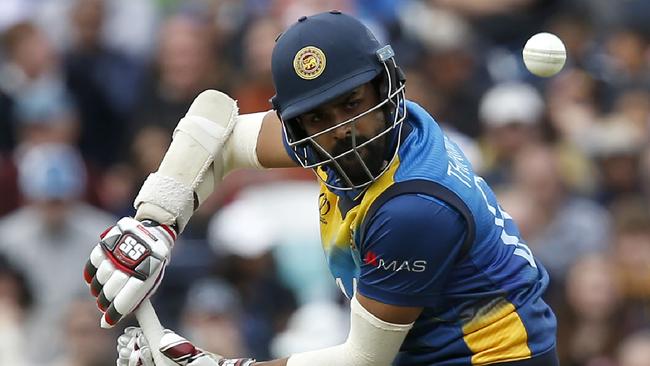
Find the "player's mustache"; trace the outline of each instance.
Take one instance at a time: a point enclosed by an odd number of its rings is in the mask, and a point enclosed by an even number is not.
[[[347,139],[337,141],[332,151],[333,156],[337,156],[346,152],[352,149],[353,145],[352,138],[345,138]],[[367,137],[357,136],[355,140],[354,146],[358,147],[369,140]],[[353,153],[348,154],[344,157],[350,157]]]

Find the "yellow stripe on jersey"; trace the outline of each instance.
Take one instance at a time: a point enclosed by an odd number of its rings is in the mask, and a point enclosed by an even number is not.
[[[486,365],[497,362],[513,361],[530,358],[531,352],[527,344],[527,333],[525,327],[513,305],[502,298],[498,303],[489,305],[480,311],[467,323],[463,327],[464,340],[473,354],[471,360],[473,365]]]
[[[389,187],[394,184],[394,175],[400,163],[399,157],[396,157],[391,164],[390,168],[373,184],[369,188],[362,198],[362,202],[348,211],[344,220],[338,206],[339,197],[335,194],[329,191],[327,187],[321,183],[320,195],[319,195],[321,239],[324,250],[328,254],[335,247],[342,249],[346,249],[356,244],[352,242],[353,237],[352,233],[360,226],[366,213],[376,198]],[[325,172],[319,168],[318,173],[322,180],[327,180],[327,176]]]

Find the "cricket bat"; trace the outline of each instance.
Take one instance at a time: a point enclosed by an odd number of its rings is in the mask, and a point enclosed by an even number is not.
[[[178,366],[176,363],[162,355],[158,349],[163,333],[163,328],[153,307],[149,299],[145,299],[136,310],[135,313],[136,318],[144,334],[148,341],[154,362],[155,366]]]

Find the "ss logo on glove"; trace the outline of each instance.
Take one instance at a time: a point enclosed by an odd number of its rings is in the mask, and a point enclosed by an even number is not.
[[[112,252],[113,256],[122,264],[131,269],[135,269],[142,258],[150,252],[149,247],[141,242],[133,236],[129,234],[124,234],[120,242]]]
[[[140,244],[136,239],[130,236],[126,236],[123,242],[119,246],[120,251],[122,256],[126,256],[129,259],[135,262],[144,254],[146,253],[147,249],[144,245]]]

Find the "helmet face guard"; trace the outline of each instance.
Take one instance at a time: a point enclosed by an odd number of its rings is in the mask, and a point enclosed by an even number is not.
[[[394,54],[390,46],[384,46],[376,52],[378,58],[383,68],[383,73],[379,89],[380,101],[374,106],[354,117],[308,136],[295,118],[282,122],[285,137],[289,146],[297,159],[303,167],[313,169],[318,177],[327,187],[337,190],[352,190],[365,188],[374,182],[388,170],[398,151],[401,139],[402,123],[406,119],[405,98],[405,80],[401,71],[397,66],[394,59]],[[319,136],[327,134],[337,129],[349,126],[351,131],[351,148],[341,153],[334,155],[321,146],[316,140]],[[381,131],[364,142],[359,142],[355,126],[356,120],[378,110],[384,110],[385,125]],[[384,137],[384,148],[381,166],[373,168],[362,156],[360,150],[370,144],[379,142]],[[354,169],[362,169],[364,178],[360,180],[358,172],[346,171],[340,160],[354,158],[357,163]],[[327,179],[317,172],[319,168],[327,173]],[[358,177],[353,180],[352,175]]]

